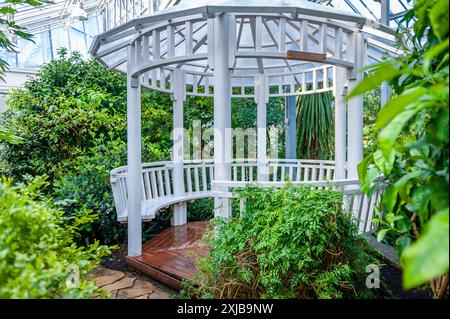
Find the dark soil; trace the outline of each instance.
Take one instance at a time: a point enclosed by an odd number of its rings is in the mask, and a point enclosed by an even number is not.
[[[127,249],[126,244],[122,244],[119,248],[119,249],[113,251],[111,255],[105,257],[101,263],[101,265],[107,268],[124,272],[125,271],[130,271],[130,270],[127,265],[126,266],[125,260]]]
[[[127,266],[125,259],[127,251],[127,243],[121,243],[119,248],[113,251],[111,255],[103,259],[101,265],[107,268],[124,272],[124,271],[131,272],[135,273],[135,271]],[[158,214],[155,219],[153,219],[151,223],[144,223],[142,231],[143,233],[143,241],[146,242],[170,226],[170,214],[166,213],[164,214]]]
[[[382,261],[383,262],[383,266],[380,271],[384,281],[393,294],[392,298],[399,299],[431,299],[430,294],[425,290],[418,289],[407,291],[402,290],[402,284],[401,271],[398,269]]]

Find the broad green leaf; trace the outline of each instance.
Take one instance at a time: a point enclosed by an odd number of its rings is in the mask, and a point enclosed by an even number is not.
[[[410,289],[425,283],[448,271],[449,267],[449,208],[440,211],[433,216],[425,227],[424,231],[419,239],[407,248],[406,248],[401,257],[401,261],[404,267],[403,278],[403,285],[405,289]]]
[[[443,176],[433,176],[429,182],[429,185],[432,190],[433,196],[430,198],[431,204],[437,212],[449,206],[449,196],[448,189],[449,191],[448,172],[448,168]]]
[[[407,218],[403,217],[405,218],[399,219],[400,220],[396,221],[395,226],[396,230],[400,232],[401,233],[408,233],[412,230],[412,226],[411,221]]]
[[[372,185],[373,181],[377,178],[379,174],[379,170],[376,168],[372,167],[371,169],[370,167],[363,182],[361,186],[361,192],[366,193],[368,193]]]
[[[7,129],[1,125],[0,126],[0,141],[4,141],[13,144],[18,144],[23,142],[23,139],[20,137],[15,135]]]
[[[405,111],[401,113],[392,120],[381,132],[378,138],[378,143],[384,157],[387,159],[391,158],[394,151],[395,143],[398,137],[406,124],[419,110],[425,106],[424,103],[418,103],[414,109]]]
[[[433,194],[432,195],[432,190],[429,186],[425,185],[419,187],[414,190],[412,197],[412,207],[414,211],[418,213],[421,226],[422,225],[424,225],[425,221],[428,220],[429,211],[428,206],[430,202],[430,200]]]
[[[448,144],[449,136],[449,120],[448,113],[444,113],[440,118],[436,119],[436,137],[443,143],[447,142]]]
[[[391,63],[387,62],[386,63],[380,64],[377,67],[372,73],[361,81],[349,94],[346,98],[349,99],[356,96],[360,95],[371,90],[379,87],[383,82],[388,81],[392,79],[401,74],[401,70],[395,65]]]
[[[431,64],[437,55],[444,51],[447,51],[449,46],[449,39],[447,38],[446,40],[438,44],[427,51],[424,55],[424,70],[426,73],[429,69]]]
[[[393,223],[400,220],[404,219],[405,218],[401,215],[397,215],[390,212],[391,213],[386,214],[386,221],[389,223]]]
[[[449,26],[449,2],[446,0],[438,0],[436,4],[430,9],[429,15],[430,21],[432,28],[434,34],[441,39],[446,35],[448,36]]]
[[[408,237],[406,236],[402,236],[398,238],[397,239],[395,243],[395,247],[398,255],[401,256],[401,255],[406,248],[410,245],[411,241],[412,240]]]
[[[383,198],[383,203],[385,204],[387,212],[392,212],[394,209],[397,199],[398,191],[392,186],[388,186],[385,191]]]
[[[412,179],[414,179],[418,177],[422,174],[422,170],[415,170],[403,176],[396,182],[395,182],[394,186],[398,191],[400,196],[406,201],[407,197],[409,197],[409,192],[410,188],[409,183]]]
[[[358,172],[358,176],[361,182],[363,182],[365,179],[367,175],[368,170],[371,163],[371,158],[372,157],[368,156],[364,158],[363,159],[357,166]]]
[[[389,100],[383,108],[379,111],[375,125],[375,130],[378,130],[384,127],[396,117],[406,110],[408,106],[426,94],[426,89],[422,87],[418,87],[407,91],[400,95]]]
[[[379,231],[377,235],[377,240],[378,242],[382,242],[387,233],[388,233],[389,229],[383,229]]]
[[[428,12],[429,6],[428,8],[427,2],[429,2],[429,0],[416,0],[414,3],[414,10],[415,16],[417,20],[414,24],[413,27],[414,31],[418,37],[420,39],[421,39],[426,28],[428,24],[426,22],[426,17]]]
[[[375,164],[378,168],[379,170],[383,172],[386,176],[390,174],[392,170],[395,159],[395,152],[391,152],[390,156],[387,160],[383,155],[383,153],[379,150],[377,150],[374,154],[373,156]]]

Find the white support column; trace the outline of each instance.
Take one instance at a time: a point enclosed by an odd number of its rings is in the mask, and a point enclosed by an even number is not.
[[[269,172],[267,156],[267,104],[269,99],[268,92],[267,76],[263,74],[255,76],[255,101],[257,104],[257,149],[258,171],[258,181],[268,181]]]
[[[296,148],[297,143],[296,139],[297,135],[296,128],[296,96],[289,96],[285,98],[286,112],[286,148],[285,153],[286,151],[285,157],[288,159],[297,159]]]
[[[128,256],[139,256],[142,252],[142,230],[141,211],[142,189],[141,146],[141,96],[140,81],[139,77],[131,77],[129,74],[136,62],[136,47],[132,44],[128,50],[128,66],[127,89],[127,135],[128,169],[127,187],[128,191]]]
[[[384,107],[389,100],[390,96],[390,92],[389,85],[387,82],[382,82],[380,90],[381,90],[380,95],[380,101],[381,107]]]
[[[389,27],[390,19],[390,0],[381,0],[381,17],[380,22],[385,25]],[[380,92],[381,107],[384,107],[385,105],[388,101],[390,97],[390,93],[389,86],[387,82],[383,82],[381,85]]]
[[[158,11],[159,11],[160,1],[161,0],[150,0],[149,8],[150,10],[150,14],[152,14]]]
[[[348,127],[347,134],[348,132],[347,178],[352,179],[358,179],[357,165],[363,160],[363,96],[361,95],[348,100]],[[362,78],[362,74],[359,69],[362,67],[363,59],[365,53],[363,40],[363,36],[361,32],[355,32],[353,41],[354,45],[353,52],[355,59],[355,68],[348,70],[349,85],[348,89],[350,93],[358,84]]]
[[[213,44],[214,76],[214,179],[218,181],[231,181],[232,134],[231,129],[231,90],[229,65],[228,14],[222,14],[214,18],[214,46]],[[215,215],[226,218],[231,217],[231,206],[228,198],[215,198]],[[222,191],[227,192],[228,188],[216,188],[215,191]]]
[[[184,120],[183,111],[184,107],[183,103],[185,99],[185,84],[183,71],[179,69],[175,69],[173,72],[174,86],[174,92],[172,96],[173,104],[173,143],[172,158],[174,167],[173,170],[173,190],[175,196],[181,196],[185,193],[184,170],[183,164],[184,156]],[[175,226],[182,225],[187,223],[187,204],[184,202],[173,205],[173,212],[172,225]]]
[[[334,67],[334,78],[333,80],[335,100],[335,179],[345,179],[346,177],[345,171],[346,159],[346,150],[347,146],[346,139],[346,129],[347,125],[346,121],[347,109],[347,105],[345,99],[346,89],[344,89],[346,70],[340,67]]]
[[[390,0],[381,0],[381,17],[380,22],[385,25],[389,25],[390,19]]]

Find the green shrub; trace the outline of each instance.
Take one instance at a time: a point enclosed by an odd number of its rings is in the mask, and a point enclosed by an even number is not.
[[[377,113],[381,108],[381,91],[379,87],[373,90],[365,93],[363,97],[364,111],[364,125],[363,130],[364,152],[371,153],[376,147],[376,140],[378,135],[374,128],[377,117]],[[391,95],[392,98],[392,92]]]
[[[190,203],[189,202],[187,206],[188,212],[188,220],[191,221],[203,221],[211,219],[214,217],[214,200],[210,198],[205,198],[203,199],[198,199]]]
[[[105,295],[96,285],[87,276],[99,262],[102,257],[110,253],[110,249],[105,246],[100,246],[98,242],[86,247],[79,247],[74,242],[78,230],[91,221],[92,217],[87,211],[71,222],[71,226],[67,226],[63,213],[55,209],[49,201],[39,194],[40,189],[47,184],[42,179],[35,179],[26,185],[11,186],[11,180],[3,180],[0,184],[0,298],[89,298]],[[79,270],[79,281],[70,279]],[[71,282],[72,286],[66,283]]]
[[[34,79],[27,82],[22,90],[16,90],[11,93],[8,111],[1,115],[0,121],[23,140],[21,144],[1,143],[1,159],[4,163],[4,174],[18,181],[27,174],[34,175],[48,175],[50,183],[59,174],[62,166],[82,155],[84,150],[93,146],[97,137],[101,134],[107,134],[112,131],[117,135],[125,137],[126,119],[124,115],[126,111],[125,81],[123,76],[109,71],[95,61],[91,60],[84,61],[78,53],[67,56],[65,50],[62,50],[58,59],[54,60],[43,66]]]
[[[97,217],[93,223],[82,226],[83,241],[92,242],[95,238],[107,244],[122,242],[124,238],[124,228],[117,223],[109,177],[110,170],[126,164],[126,80],[124,76],[107,70],[94,60],[84,60],[77,52],[68,57],[63,49],[58,58],[43,66],[35,78],[27,82],[22,90],[17,90],[12,93],[9,102],[10,109],[4,114],[0,114],[0,122],[21,138],[21,143],[15,144],[0,141],[0,173],[19,181],[28,174],[34,176],[46,175],[50,184],[46,192],[48,196],[54,198],[58,205],[64,209],[68,223],[88,209]],[[170,133],[172,126],[172,103],[169,95],[142,89],[142,161],[155,161],[168,159],[171,145]]]
[[[264,189],[249,187],[239,192],[238,197],[246,201],[246,206],[240,218],[234,218],[227,221],[216,219],[214,225],[219,231],[211,231],[207,237],[208,244],[213,248],[206,257],[197,261],[200,271],[192,283],[186,283],[185,293],[192,297],[209,298],[362,298],[372,296],[372,292],[365,286],[366,266],[375,262],[364,249],[365,245],[348,214],[341,211],[342,194],[338,192],[286,186],[282,189]]]
[[[85,152],[85,155],[78,157],[74,162],[70,164],[71,168],[54,181],[54,185],[53,195],[56,202],[66,213],[66,217],[76,217],[87,209],[89,210],[97,217],[95,221],[85,226],[83,230],[83,238],[87,241],[96,239],[108,244],[116,244],[122,242],[125,237],[126,232],[126,228],[118,223],[116,215],[110,182],[110,170],[126,164],[126,144],[119,140],[115,140],[102,136],[96,140],[96,145]]]
[[[76,217],[88,208],[97,219],[83,228],[83,240],[87,242],[99,239],[101,243],[110,244],[119,244],[124,242],[126,237],[126,224],[118,224],[110,181],[110,171],[115,168],[126,165],[126,145],[123,141],[113,139],[111,133],[109,137],[101,136],[96,140],[95,146],[85,151],[84,155],[78,157],[63,174],[54,180],[52,195],[56,202],[65,212],[65,216]],[[161,231],[161,227],[165,228],[169,225],[163,217],[151,222],[159,225],[145,225],[143,231],[151,235],[154,233],[153,229]],[[162,152],[149,142],[145,154],[154,160],[157,156],[161,156]]]

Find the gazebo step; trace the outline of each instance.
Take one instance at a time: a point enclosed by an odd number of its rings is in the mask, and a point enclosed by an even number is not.
[[[126,261],[129,266],[143,273],[156,280],[177,290],[182,290],[181,281],[184,279],[191,280],[198,270],[194,262],[197,257],[201,257],[206,255],[209,249],[202,241],[202,237],[207,229],[209,222],[191,222],[184,225],[170,227],[147,242],[143,247],[143,251],[141,256],[133,257],[127,257]]]

